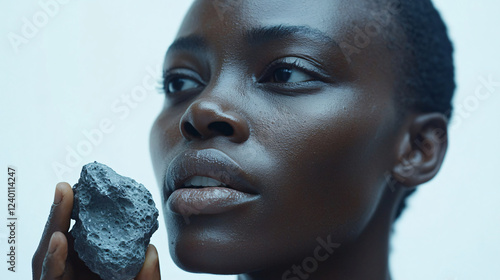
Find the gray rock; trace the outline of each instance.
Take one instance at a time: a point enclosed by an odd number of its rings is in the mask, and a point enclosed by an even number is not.
[[[158,211],[150,193],[143,185],[130,178],[121,176],[105,165],[95,162],[84,166],[78,183],[74,185],[74,204],[72,217],[76,222],[71,231],[74,238],[74,248],[80,257],[92,271],[98,274],[105,280],[130,280],[136,276],[144,263],[146,250],[152,235],[158,228]]]

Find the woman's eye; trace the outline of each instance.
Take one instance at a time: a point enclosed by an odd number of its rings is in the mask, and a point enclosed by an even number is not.
[[[283,67],[275,70],[272,77],[273,82],[280,83],[291,83],[304,82],[312,80],[313,78],[309,75],[300,70],[293,68],[289,68]]]
[[[181,91],[190,90],[188,89],[196,88],[200,86],[199,83],[196,82],[191,79],[187,78],[178,77],[176,78],[170,79],[166,84],[165,86],[167,93],[173,93]]]

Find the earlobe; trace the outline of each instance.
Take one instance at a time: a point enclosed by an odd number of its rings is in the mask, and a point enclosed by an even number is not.
[[[448,122],[446,115],[439,113],[426,113],[413,116],[409,124],[405,127],[406,131],[404,136],[399,144],[398,161],[392,171],[393,177],[402,185],[408,187],[415,187],[432,179],[437,173],[442,165],[448,144],[447,124]]]

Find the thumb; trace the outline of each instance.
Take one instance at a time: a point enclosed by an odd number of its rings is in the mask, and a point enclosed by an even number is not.
[[[135,279],[138,280],[160,280],[161,278],[160,274],[159,261],[158,253],[154,245],[150,244],[147,249],[145,261],[143,266],[139,273]]]

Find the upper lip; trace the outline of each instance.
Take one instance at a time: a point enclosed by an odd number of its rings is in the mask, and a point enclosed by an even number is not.
[[[247,177],[247,175],[238,164],[227,155],[221,151],[216,149],[205,149],[201,150],[187,150],[174,158],[167,169],[165,179],[165,188],[168,193],[165,197],[166,200],[172,192],[183,187],[184,183],[189,179],[195,176],[205,176],[219,181],[225,184],[227,188],[251,194],[256,194]]]

